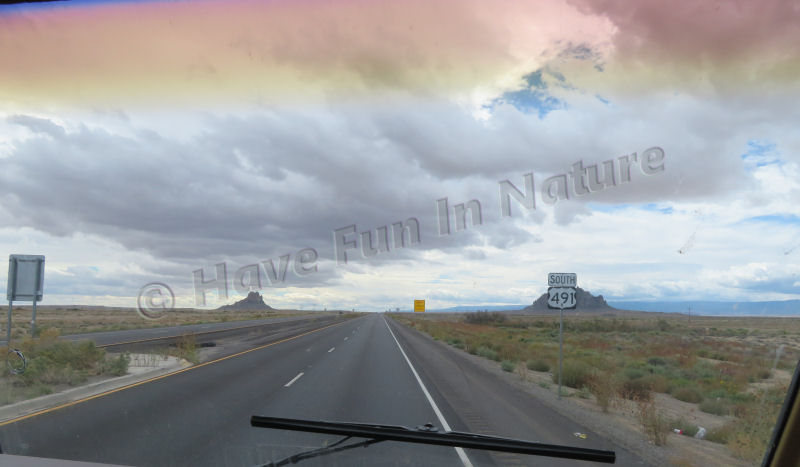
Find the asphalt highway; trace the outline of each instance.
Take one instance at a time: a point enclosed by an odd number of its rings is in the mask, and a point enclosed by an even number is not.
[[[536,441],[578,445],[570,434],[583,428],[508,388],[495,378],[441,355],[428,340],[377,313],[333,324],[321,323],[313,330],[218,360],[213,360],[172,375],[0,426],[0,443],[5,453],[62,459],[132,465],[255,466],[338,441],[339,436],[256,428],[249,425],[251,415],[398,425],[413,427],[428,423],[458,431],[480,431]],[[384,441],[371,446],[302,461],[301,465],[592,465],[588,463],[522,456],[492,455],[485,452]],[[622,450],[617,450],[619,465],[638,465],[642,460]],[[580,447],[615,448],[598,436]]]

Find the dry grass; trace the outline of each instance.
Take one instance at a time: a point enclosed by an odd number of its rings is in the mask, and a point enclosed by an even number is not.
[[[84,342],[76,343],[60,340],[58,331],[53,329],[42,330],[39,338],[27,338],[15,343],[15,347],[22,351],[27,361],[27,368],[20,374],[12,374],[5,364],[5,357],[8,352],[8,347],[0,347],[0,354],[3,358],[3,365],[0,371],[0,405],[9,404],[14,402],[52,393],[62,388],[82,384],[90,378],[102,376],[119,376],[127,373],[128,361],[126,354],[111,357],[106,354],[105,350],[95,347],[92,342]]]
[[[39,306],[37,310],[37,330],[48,328],[60,329],[61,335],[149,328],[194,324],[201,324],[315,314],[324,314],[333,315],[337,312],[317,312],[297,310],[251,311],[227,311],[184,309],[173,310],[160,319],[156,320],[143,319],[134,308]],[[12,339],[21,339],[30,334],[30,306],[15,306]],[[6,307],[2,307],[0,315],[5,316]]]
[[[637,401],[638,408],[637,417],[647,438],[656,445],[659,446],[666,444],[667,438],[670,428],[667,418],[664,415],[658,408],[652,398],[645,400]]]
[[[732,455],[749,462],[758,461],[763,454],[789,382],[780,376],[794,370],[800,356],[800,318],[753,318],[705,317],[640,313],[620,313],[607,316],[572,314],[564,322],[564,384],[584,393],[591,392],[598,408],[607,413],[620,400],[634,400],[635,413],[644,434],[655,444],[662,444],[670,427],[653,394],[661,393],[660,401],[673,400],[677,406],[693,407],[692,412],[721,420],[709,433],[708,440],[726,445]],[[396,314],[395,318],[457,348],[494,360],[527,366],[531,371],[551,371],[551,381],[557,381],[558,315],[506,316],[504,320],[491,315],[468,318],[461,314]]]
[[[614,377],[607,373],[601,373],[597,372],[592,378],[590,382],[590,390],[595,397],[596,402],[603,412],[607,413],[616,400],[620,391],[620,389]]]
[[[196,364],[199,360],[196,341],[194,334],[187,334],[179,337],[175,346],[174,351],[170,353],[179,358],[181,358],[191,363]]]

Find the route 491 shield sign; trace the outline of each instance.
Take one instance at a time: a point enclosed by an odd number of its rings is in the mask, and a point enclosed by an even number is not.
[[[576,293],[576,289],[573,287],[550,287],[548,290],[548,297],[547,304],[549,308],[558,309],[575,309],[577,304]]]

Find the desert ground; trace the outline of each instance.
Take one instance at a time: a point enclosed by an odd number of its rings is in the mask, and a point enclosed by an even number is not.
[[[800,355],[800,318],[746,317],[723,317],[618,311],[611,313],[565,313],[564,332],[563,395],[574,405],[605,418],[605,423],[628,425],[653,444],[669,449],[671,462],[677,465],[755,465],[761,460]],[[394,318],[451,346],[489,361],[538,390],[557,392],[558,370],[558,313],[519,315],[490,312],[469,313],[397,313]],[[706,431],[701,440],[694,437],[702,428]]]

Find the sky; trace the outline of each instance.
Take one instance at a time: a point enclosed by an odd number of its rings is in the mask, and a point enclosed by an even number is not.
[[[576,272],[579,286],[610,300],[780,300],[800,298],[800,112],[796,105],[800,92],[800,7],[790,2],[520,1],[230,1],[89,1],[0,7],[0,253],[46,255],[44,304],[133,306],[146,283],[168,284],[178,306],[215,308],[259,289],[275,308],[410,309],[413,299],[425,299],[430,308],[482,304],[529,304],[547,289],[547,272]],[[419,238],[397,238],[392,225],[419,225]],[[227,293],[218,296],[219,274],[224,263]],[[511,215],[502,215],[505,198]]]

